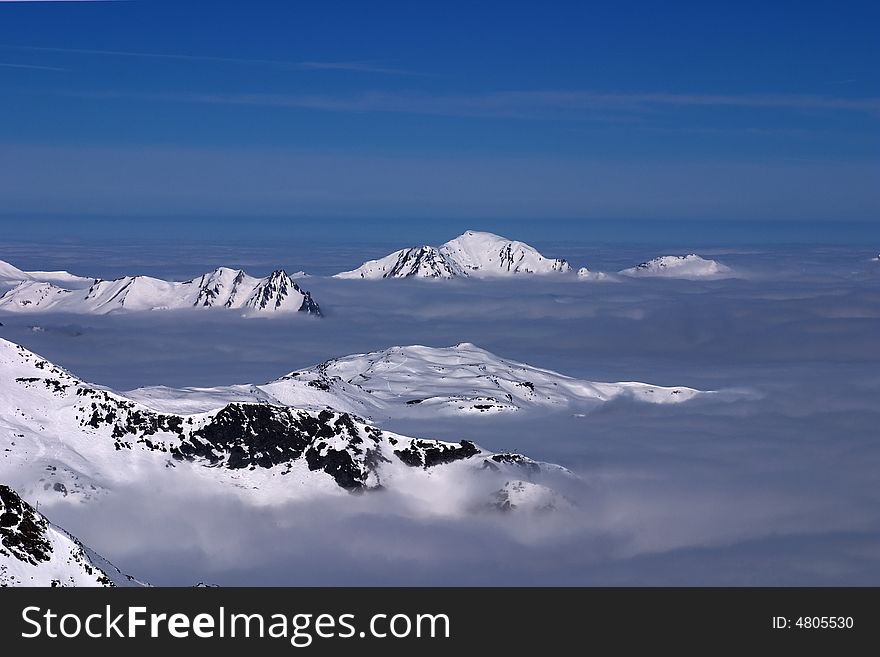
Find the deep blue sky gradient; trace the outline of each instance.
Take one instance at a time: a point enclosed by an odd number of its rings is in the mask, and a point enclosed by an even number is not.
[[[205,2],[132,0],[128,2],[0,2],[0,218],[12,235],[35,235],[44,222],[126,218],[125,226],[161,217],[217,217],[230,221],[287,216],[306,234],[322,237],[326,217],[364,222],[358,233],[393,232],[401,219],[448,223],[450,236],[462,225],[545,221],[551,237],[590,236],[589,221],[617,222],[623,235],[640,221],[751,222],[806,220],[813,223],[877,222],[880,211],[880,105],[878,4],[866,2],[607,2]]]

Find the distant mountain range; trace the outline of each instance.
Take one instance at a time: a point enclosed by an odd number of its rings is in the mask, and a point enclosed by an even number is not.
[[[0,278],[15,285],[0,298],[0,310],[16,312],[59,312],[101,314],[124,311],[166,310],[192,307],[237,309],[252,313],[283,312],[301,312],[317,316],[322,315],[318,303],[283,270],[277,270],[265,278],[257,278],[247,275],[244,271],[222,267],[189,281],[181,282],[168,281],[146,276],[127,276],[113,280],[87,279],[64,272],[24,272],[0,260]]]
[[[322,314],[320,305],[293,280],[309,277],[303,271],[290,275],[279,269],[264,278],[255,278],[238,269],[222,267],[189,281],[168,281],[146,276],[126,276],[113,280],[85,278],[62,271],[23,271],[6,262],[0,261],[0,286],[10,288],[0,298],[0,311],[31,313],[52,311],[74,313],[101,314],[120,311],[164,310],[194,307],[239,309],[247,313],[301,312],[317,316]],[[530,245],[485,232],[468,231],[438,247],[426,245],[398,250],[380,259],[368,261],[356,269],[335,274],[334,278],[369,280],[410,278],[425,279],[496,279],[517,276],[570,275],[574,272],[566,260],[547,258]],[[730,267],[695,254],[661,256],[614,274],[582,268],[576,272],[576,280],[592,282],[618,282],[627,278],[651,277],[693,279],[727,278],[735,275]]]

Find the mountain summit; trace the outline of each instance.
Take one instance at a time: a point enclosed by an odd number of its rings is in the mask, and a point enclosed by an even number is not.
[[[486,278],[525,274],[540,274],[563,273],[571,271],[570,265],[563,259],[549,259],[528,244],[512,240],[487,232],[468,231],[438,247],[425,246],[402,249],[382,258],[366,262],[358,269],[339,273],[334,277],[345,279],[373,279],[414,277],[447,279],[459,277]]]

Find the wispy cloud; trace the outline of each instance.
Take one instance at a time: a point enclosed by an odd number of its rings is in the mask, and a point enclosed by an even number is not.
[[[284,69],[305,70],[332,70],[397,75],[418,75],[415,72],[367,61],[291,61],[255,58],[245,58],[174,53],[145,52],[95,49],[26,46],[12,45],[0,45],[2,49],[36,52],[83,55],[138,58],[249,65],[270,66]]]
[[[0,62],[0,67],[11,68],[40,70],[51,71],[65,71],[66,69],[60,67],[26,64],[12,63]],[[1,2],[10,0],[0,0]]]
[[[374,73],[381,73],[395,75],[419,75],[418,73],[398,68],[388,67],[366,62],[351,61],[349,62],[332,62],[306,61],[293,64],[299,68],[307,70],[339,70],[356,71]]]
[[[610,93],[587,91],[511,91],[470,95],[447,95],[443,96],[409,93],[370,92],[351,96],[299,94],[169,92],[161,93],[97,92],[86,95],[102,98],[129,98],[147,101],[196,103],[298,108],[339,112],[375,112],[510,118],[536,118],[597,112],[627,112],[635,114],[653,111],[663,107],[721,107],[751,109],[771,109],[797,111],[847,111],[880,114],[880,98],[850,98],[814,95],[754,94],[722,95],[675,93]]]

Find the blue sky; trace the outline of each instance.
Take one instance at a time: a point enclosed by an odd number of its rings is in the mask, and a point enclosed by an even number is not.
[[[466,2],[130,2],[0,2],[0,219],[14,232],[27,233],[28,219],[75,222],[90,218],[138,220],[175,217],[292,218],[304,230],[318,231],[314,219],[363,220],[388,229],[388,220],[412,219],[453,223],[549,220],[548,225],[641,220],[877,222],[880,132],[879,9],[869,2],[606,3]]]

